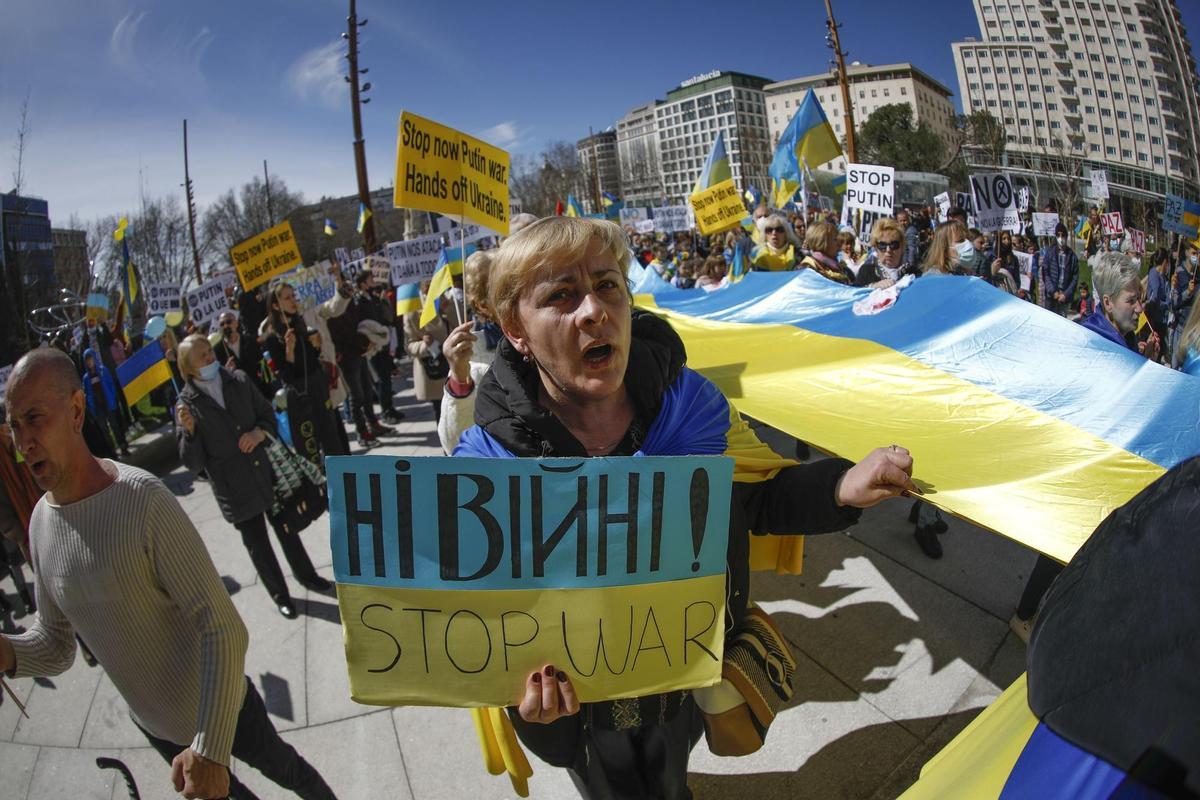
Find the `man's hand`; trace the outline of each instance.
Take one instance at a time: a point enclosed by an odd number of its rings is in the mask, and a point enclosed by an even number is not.
[[[573,687],[565,673],[557,671],[552,665],[547,665],[542,671],[533,673],[527,678],[525,695],[517,708],[521,717],[526,722],[548,724],[562,717],[576,714],[580,709],[580,704],[575,694]]]
[[[845,473],[839,480],[835,488],[835,500],[839,506],[870,507],[887,498],[898,496],[905,492],[923,494],[911,479],[913,460],[908,450],[897,445],[886,448],[877,448]]]
[[[226,798],[229,792],[229,772],[225,766],[205,758],[188,747],[172,760],[172,778],[176,791],[182,793],[185,798]]]

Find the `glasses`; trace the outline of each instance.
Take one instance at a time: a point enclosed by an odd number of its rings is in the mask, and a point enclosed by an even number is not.
[[[768,227],[764,229],[764,232],[768,234],[775,233],[784,233],[786,228],[775,226],[773,227]]]
[[[902,244],[898,239],[893,241],[881,241],[877,243],[876,248],[885,251],[900,250]]]

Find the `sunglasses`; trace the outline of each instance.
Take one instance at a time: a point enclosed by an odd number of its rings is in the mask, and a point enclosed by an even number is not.
[[[776,226],[774,227],[768,227],[764,229],[764,232],[768,234],[773,233],[784,233],[786,228]]]
[[[897,240],[896,241],[878,242],[876,246],[879,250],[891,251],[901,249],[902,243]]]

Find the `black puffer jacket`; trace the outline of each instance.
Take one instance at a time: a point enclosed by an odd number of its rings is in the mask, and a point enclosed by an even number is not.
[[[735,483],[731,501],[727,566],[727,627],[736,627],[745,612],[749,587],[749,544],[747,534],[817,534],[842,530],[858,520],[861,510],[836,506],[833,489],[840,475],[853,464],[845,459],[833,458],[781,470],[772,480],[756,483]],[[502,340],[491,368],[479,385],[475,413],[475,422],[518,457],[587,457],[586,449],[557,418],[537,403],[539,378],[535,365],[524,361],[507,340]],[[685,367],[686,351],[681,340],[668,323],[647,312],[634,311],[631,343],[625,383],[635,411],[633,424],[612,455],[630,455],[639,449],[646,432],[660,411],[664,393]]]

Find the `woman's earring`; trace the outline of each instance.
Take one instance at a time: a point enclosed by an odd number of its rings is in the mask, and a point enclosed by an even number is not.
[[[527,363],[530,361],[530,357],[528,354],[524,354],[523,357],[523,361]]]

